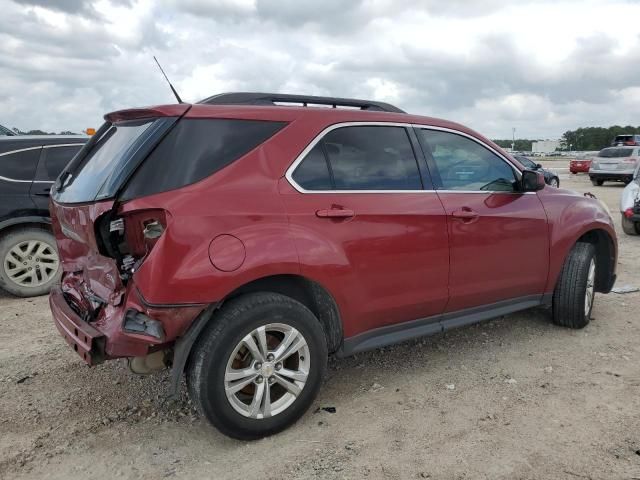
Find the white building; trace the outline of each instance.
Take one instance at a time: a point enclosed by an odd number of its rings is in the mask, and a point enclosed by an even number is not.
[[[532,153],[550,153],[555,152],[557,148],[559,148],[561,144],[560,140],[546,140],[542,141],[536,141],[532,142]]]

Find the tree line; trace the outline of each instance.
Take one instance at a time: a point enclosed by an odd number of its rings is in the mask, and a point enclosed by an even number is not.
[[[16,134],[21,135],[79,135],[71,131],[61,131],[60,133],[50,132],[46,132],[38,129],[25,131],[21,131],[20,129],[14,127],[12,129]]]
[[[615,125],[608,127],[584,127],[568,131],[563,134],[561,138],[561,146],[557,150],[597,151],[610,145],[613,140],[617,135],[628,134],[640,134],[640,127]],[[531,143],[537,140],[521,139],[515,139],[515,151],[532,151]],[[503,148],[511,148],[512,143],[512,139],[495,139],[494,142]]]
[[[589,127],[579,128],[575,130],[565,132],[561,139],[565,149],[569,148],[570,144],[572,150],[599,150],[611,145],[611,143],[617,135],[630,134],[635,134],[640,133],[640,127],[615,125],[608,127]]]

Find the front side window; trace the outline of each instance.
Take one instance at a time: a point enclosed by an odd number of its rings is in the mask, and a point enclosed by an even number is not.
[[[371,125],[373,126],[353,126],[334,129],[324,136],[299,165],[292,176],[299,185],[308,190],[416,190],[422,190],[422,183],[416,159],[407,133],[404,127]],[[329,188],[325,188],[328,179],[330,183]],[[323,157],[329,162],[323,164]]]
[[[434,130],[420,129],[418,134],[427,154],[431,153],[439,178],[439,184],[436,188],[446,190],[475,191],[502,191],[511,192],[516,191],[516,177],[513,169],[509,164],[487,148],[468,138],[454,133]]]

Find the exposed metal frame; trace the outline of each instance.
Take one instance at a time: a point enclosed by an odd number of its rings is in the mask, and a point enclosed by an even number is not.
[[[443,131],[466,137],[486,148],[495,154],[509,165],[517,176],[522,175],[518,168],[506,157],[498,151],[489,145],[473,136],[455,129],[411,123],[378,121],[359,121],[355,122],[342,122],[331,125],[322,130],[307,146],[296,158],[286,171],[285,176],[288,182],[299,192],[305,194],[368,194],[391,193],[456,193],[460,194],[473,193],[492,194],[496,193],[511,194],[535,194],[535,192],[514,192],[479,190],[475,191],[471,190],[446,190],[442,189],[396,190],[306,190],[293,179],[293,174],[298,166],[323,137],[332,131],[340,128],[356,126],[385,126]]]

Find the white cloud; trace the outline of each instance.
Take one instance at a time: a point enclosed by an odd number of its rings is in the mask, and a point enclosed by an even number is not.
[[[33,0],[0,0],[0,79],[0,123],[25,129],[76,130],[98,125],[104,112],[126,107],[172,102],[173,98],[151,58],[155,53],[185,100],[194,101],[224,91],[247,90],[377,98],[413,112],[462,122],[490,137],[509,137],[514,126],[521,137],[558,137],[566,130],[588,125],[635,124],[640,101],[640,43],[635,20],[640,17],[640,4],[630,1],[527,0],[523,2],[454,0],[360,0],[284,1],[251,0]]]

